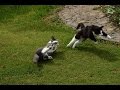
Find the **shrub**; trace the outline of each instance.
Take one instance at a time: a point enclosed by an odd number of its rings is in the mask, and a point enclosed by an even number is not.
[[[111,22],[113,22],[114,25],[119,26],[120,26],[120,5],[105,5],[107,6],[103,6],[102,9],[105,14],[109,17]]]

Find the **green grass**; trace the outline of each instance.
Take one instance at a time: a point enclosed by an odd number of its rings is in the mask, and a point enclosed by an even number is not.
[[[100,43],[96,45],[89,40],[88,40],[80,45],[76,48],[75,49],[67,48],[66,47],[66,46],[73,36],[74,32],[71,27],[69,27],[63,23],[62,22],[58,17],[57,15],[57,11],[62,8],[61,6],[43,5],[39,5],[33,6],[35,5],[21,6],[10,6],[6,5],[6,6],[2,5],[0,9],[0,64],[0,83],[1,85],[5,84],[40,84],[77,84],[81,85],[86,84],[120,84],[120,48],[116,46],[109,43]],[[37,48],[44,46],[50,39],[52,35],[56,37],[59,41],[60,45],[58,48],[56,55],[55,55],[53,60],[46,61],[41,63],[40,67],[37,67],[32,61],[34,53],[35,52]]]

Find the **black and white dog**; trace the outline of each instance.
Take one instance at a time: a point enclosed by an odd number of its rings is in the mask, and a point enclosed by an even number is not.
[[[96,44],[97,42],[97,41],[95,37],[96,36],[103,36],[108,38],[111,39],[111,37],[106,33],[102,30],[103,26],[99,26],[101,27],[94,25],[84,27],[86,26],[82,23],[79,23],[77,27],[76,28],[78,31],[74,36],[67,46],[68,47],[72,46],[72,48],[75,48],[77,44],[78,45],[80,42],[84,41],[89,38],[90,39],[94,41]]]
[[[58,40],[57,40],[52,36],[50,41],[48,42],[46,46],[42,48],[38,48],[38,49],[35,54],[33,60],[34,63],[38,63],[42,60],[44,60],[53,59],[52,55],[57,49],[57,47],[59,44]]]

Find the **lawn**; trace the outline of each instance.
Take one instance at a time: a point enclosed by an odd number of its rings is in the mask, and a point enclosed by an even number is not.
[[[35,85],[37,84],[42,85],[47,84],[51,85],[68,84],[68,85],[75,84],[81,85],[96,84],[120,84],[120,47],[112,44],[113,43],[106,43],[102,42],[101,44],[100,41],[97,45],[92,42],[88,40],[80,45],[76,48],[75,49],[67,48],[66,47],[66,46],[69,42],[73,36],[74,32],[72,28],[66,25],[59,19],[57,15],[58,11],[62,9],[62,6],[52,5],[21,5],[23,6],[17,5],[1,5],[0,8],[0,84],[3,85],[9,85],[7,84],[14,85],[22,85],[20,84],[27,85]],[[33,56],[37,48],[42,47],[49,41],[51,36],[55,36],[58,40],[60,44],[55,55],[53,60],[46,61],[41,63],[40,67],[38,67],[32,62]]]

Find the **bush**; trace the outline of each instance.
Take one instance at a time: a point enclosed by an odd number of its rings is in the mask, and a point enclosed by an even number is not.
[[[109,18],[110,18],[110,22],[111,20],[116,26],[120,26],[120,5],[107,5],[102,7],[103,13],[104,11]]]

